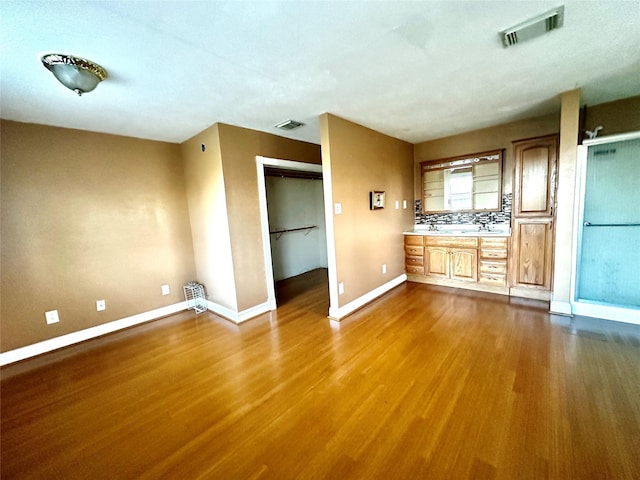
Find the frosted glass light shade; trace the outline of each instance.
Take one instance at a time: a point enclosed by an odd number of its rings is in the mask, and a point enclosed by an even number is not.
[[[94,90],[100,81],[104,80],[107,76],[107,72],[101,66],[83,58],[58,54],[49,54],[42,57],[42,63],[62,84],[79,95]]]

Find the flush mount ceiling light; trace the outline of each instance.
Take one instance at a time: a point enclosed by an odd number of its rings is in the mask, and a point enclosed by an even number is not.
[[[100,81],[104,80],[107,76],[106,70],[99,65],[91,61],[78,57],[61,54],[46,54],[41,59],[43,65],[65,86],[79,95],[94,90]]]

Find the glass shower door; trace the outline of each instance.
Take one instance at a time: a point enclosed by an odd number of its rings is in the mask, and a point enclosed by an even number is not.
[[[586,172],[583,180],[584,192],[577,266],[574,309],[575,313],[636,323],[635,319],[640,317],[640,138],[615,142],[589,145],[586,160]]]

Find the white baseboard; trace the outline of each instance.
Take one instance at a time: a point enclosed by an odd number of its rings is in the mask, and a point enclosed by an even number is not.
[[[213,312],[237,324],[241,323],[262,314],[273,310],[269,301],[263,303],[242,311],[238,312],[208,300],[207,301],[208,309]]]
[[[337,308],[329,308],[329,318],[333,320],[339,320],[343,318],[368,303],[404,282],[408,279],[406,274],[403,274],[369,292],[341,307]]]
[[[574,311],[575,315],[579,315],[608,320],[640,325],[640,309],[615,307],[607,305],[601,305],[596,303],[582,302],[576,302],[574,305]]]
[[[571,316],[572,312],[571,304],[568,302],[554,301],[550,301],[550,312],[556,314]]]
[[[208,310],[216,314],[225,318],[233,321],[236,323],[234,319],[237,315],[236,311],[229,308],[216,303],[209,300],[207,300],[207,304]]]
[[[187,309],[187,303],[186,301],[138,314],[64,335],[30,345],[5,352],[0,353],[0,366],[2,366],[65,347],[120,330],[182,311]]]

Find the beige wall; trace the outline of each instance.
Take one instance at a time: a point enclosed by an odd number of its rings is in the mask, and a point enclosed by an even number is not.
[[[420,174],[419,162],[444,158],[499,149],[504,149],[503,178],[503,194],[512,193],[513,170],[514,166],[512,142],[518,140],[559,133],[560,114],[554,113],[548,115],[509,123],[493,127],[462,133],[452,136],[420,143],[414,146],[415,172],[415,199],[421,198]]]
[[[314,144],[293,140],[271,134],[223,124],[219,124],[220,145],[228,210],[232,255],[236,286],[238,311],[243,311],[266,302],[268,298],[260,218],[257,176],[256,155],[273,158],[319,164],[321,160],[320,146]]]
[[[333,223],[333,241],[337,282],[344,282],[344,294],[338,297],[338,308],[343,306],[404,273],[404,257],[402,232],[412,226],[414,221],[413,202],[413,145],[382,134],[329,114],[324,114],[321,119],[323,170],[325,175],[330,174],[330,189],[325,188],[325,198],[330,207],[336,203],[342,203],[342,215],[332,215],[332,220],[327,223],[328,231]],[[382,210],[369,210],[369,192],[373,190],[386,191],[386,207]],[[387,273],[382,275],[381,264],[387,264]],[[400,209],[396,210],[393,204],[397,199],[400,203]],[[402,209],[402,200],[407,200],[407,209]],[[337,289],[337,285],[330,285],[333,290]],[[329,257],[329,269],[333,260]]]
[[[593,106],[587,106],[584,124],[584,129],[593,131],[595,127],[600,125],[604,128],[598,132],[599,137],[612,135],[634,131],[640,131],[640,96],[636,96],[616,101]]]
[[[182,301],[182,284],[194,277],[195,273],[180,151],[178,145],[53,127],[1,121],[2,238],[1,253],[1,304],[2,352]],[[44,311],[59,310],[60,323],[46,325]],[[95,301],[106,299],[107,311],[96,312]],[[171,295],[161,296],[160,285],[170,283]]]
[[[263,304],[268,300],[259,206],[256,155],[273,158],[321,164],[320,146],[248,129],[222,124],[216,124],[181,145],[184,157],[190,213],[193,232],[195,257],[199,278],[207,288],[209,299],[238,313]],[[208,147],[204,153],[200,150],[203,143]]]
[[[197,277],[197,281],[205,285],[207,299],[233,311],[237,311],[237,299],[231,250],[231,244],[221,157],[218,125],[216,124],[185,142],[180,146],[184,165],[185,179]]]

